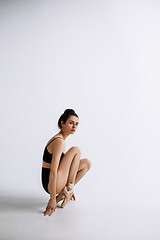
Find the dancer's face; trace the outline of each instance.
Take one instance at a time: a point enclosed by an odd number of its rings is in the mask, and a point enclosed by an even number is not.
[[[66,123],[61,122],[63,130],[65,130],[67,133],[74,134],[77,129],[79,123],[79,119],[75,116],[73,116],[75,115],[71,116],[67,119]]]

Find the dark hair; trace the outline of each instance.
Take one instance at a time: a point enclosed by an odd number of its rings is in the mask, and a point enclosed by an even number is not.
[[[62,121],[65,123],[70,116],[73,116],[71,115],[78,117],[76,118],[80,118],[78,116],[73,109],[66,109],[62,115],[60,117],[58,121],[58,126],[61,130],[62,129],[61,122]]]

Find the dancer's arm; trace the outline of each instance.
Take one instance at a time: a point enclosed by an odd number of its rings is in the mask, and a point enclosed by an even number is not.
[[[52,158],[50,170],[49,182],[50,188],[50,197],[51,199],[55,199],[56,197],[56,185],[57,175],[58,167],[60,159],[61,156],[64,148],[64,140],[60,139],[55,139],[52,151]]]
[[[56,185],[57,173],[50,172],[49,180],[50,186],[50,199],[55,199],[56,197]]]

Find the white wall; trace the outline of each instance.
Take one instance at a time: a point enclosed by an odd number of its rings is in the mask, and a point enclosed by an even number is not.
[[[43,150],[47,141],[58,132],[57,123],[59,117],[66,108],[73,108],[80,117],[80,123],[77,133],[66,140],[67,148],[76,145],[80,147],[83,157],[88,157],[92,163],[92,168],[77,186],[77,192],[80,188],[98,193],[99,190],[104,190],[104,194],[112,201],[132,201],[136,203],[141,200],[148,204],[158,203],[160,199],[159,189],[160,179],[159,173],[160,115],[160,81],[159,59],[160,53],[160,5],[158,1],[100,1],[16,1],[0,2],[0,61],[1,69],[0,73],[1,85],[0,90],[1,120],[0,183],[0,191],[10,191],[46,194],[42,188],[40,180]]]

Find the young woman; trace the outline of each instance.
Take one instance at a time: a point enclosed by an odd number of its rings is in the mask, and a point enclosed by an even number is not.
[[[70,134],[74,134],[77,129],[79,122],[79,118],[73,109],[66,109],[60,117],[58,121],[58,127],[60,128],[60,132],[53,136],[48,142],[44,150],[43,158],[42,173],[42,184],[45,191],[50,195],[50,199],[46,208],[44,212],[44,216],[47,215],[51,216],[57,205],[59,201],[63,200],[61,207],[65,207],[70,200],[75,198],[73,191],[74,186],[86,173],[90,169],[91,165],[90,161],[86,158],[80,160],[81,153],[79,147],[76,146],[72,147],[65,153],[65,140]]]

